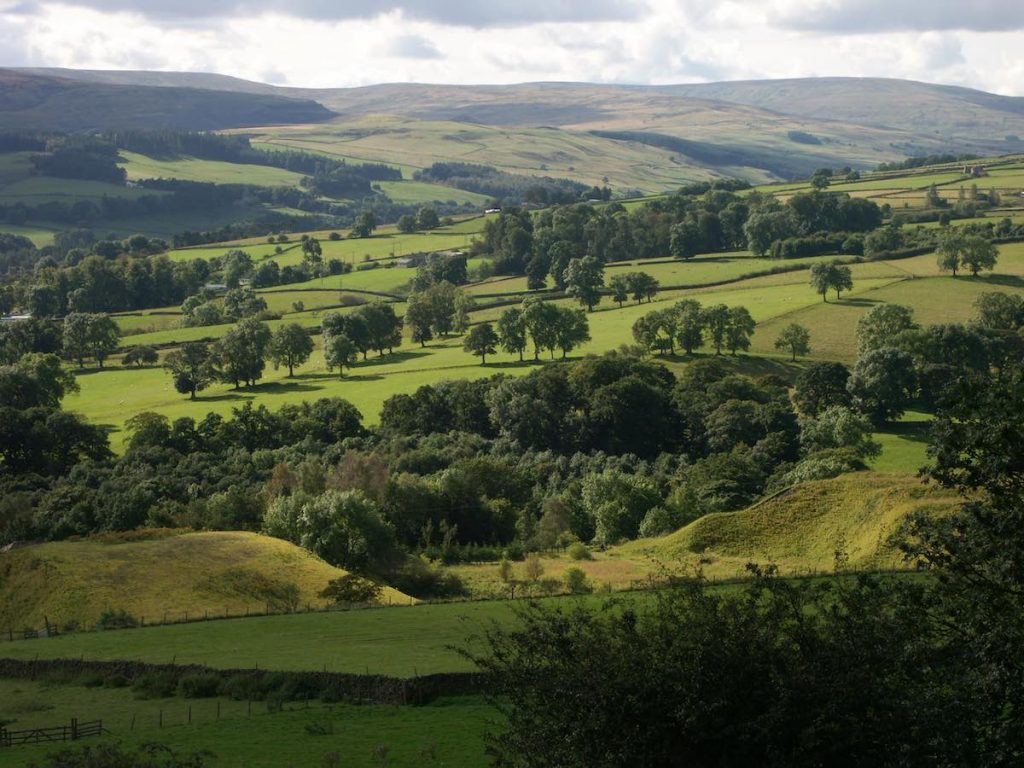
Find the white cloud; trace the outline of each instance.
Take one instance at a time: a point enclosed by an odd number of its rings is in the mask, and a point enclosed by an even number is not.
[[[70,0],[62,5],[46,0],[0,1],[0,65],[209,71],[297,86],[332,87],[364,85],[381,82],[504,83],[545,80],[660,84],[732,79],[826,75],[895,77],[961,84],[1002,93],[1024,95],[1024,63],[1021,58],[1022,33],[1010,28],[1024,12],[1009,8],[1003,31],[984,31],[996,25],[991,14],[980,14],[972,29],[959,29],[950,21],[945,0],[932,0],[931,24],[907,25],[902,3],[887,2],[883,13],[877,0],[613,0],[584,3],[556,0],[489,4],[480,0],[449,2],[422,0],[360,0],[344,3],[308,0],[284,8],[271,0],[184,0],[174,5],[117,0]],[[875,20],[848,22],[846,9],[856,6]]]

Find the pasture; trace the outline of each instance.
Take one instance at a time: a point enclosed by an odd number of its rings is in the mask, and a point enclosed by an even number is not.
[[[706,304],[746,305],[758,324],[749,354],[770,360],[786,359],[773,346],[780,329],[792,321],[811,329],[811,360],[840,360],[851,364],[856,356],[856,321],[873,307],[884,302],[907,304],[921,323],[970,321],[978,295],[988,290],[1024,294],[1024,244],[1001,245],[997,272],[976,278],[941,275],[932,254],[901,260],[852,264],[854,290],[836,301],[833,294],[826,303],[809,288],[805,269],[742,279],[743,274],[764,261],[741,254],[650,266],[651,271],[668,279],[693,280],[698,287],[662,291],[651,304],[626,303],[621,309],[606,296],[589,318],[591,341],[571,355],[598,354],[632,342],[632,325],[641,315],[689,297]],[[141,411],[200,418],[209,411],[224,414],[250,400],[274,409],[285,403],[332,396],[347,398],[361,410],[367,424],[375,424],[385,398],[445,379],[474,378],[496,374],[523,375],[536,364],[499,352],[484,366],[462,349],[462,338],[453,336],[432,341],[425,347],[407,341],[393,354],[361,361],[342,378],[326,370],[319,342],[311,360],[288,379],[286,369],[274,371],[269,365],[258,387],[234,391],[229,385],[215,384],[192,403],[174,391],[169,377],[160,368],[90,370],[78,373],[82,393],[68,396],[64,406],[114,430],[113,441],[118,448],[124,439],[120,431],[126,418]],[[326,307],[341,303],[345,290],[396,292],[416,273],[412,268],[378,268],[304,283],[301,291],[281,286],[260,292],[274,307],[287,312],[282,319],[268,322],[272,329],[292,321],[312,329],[318,327]],[[188,328],[172,327],[174,315],[121,317],[125,327],[144,328],[159,323],[160,329],[123,337],[122,347],[144,344],[173,346],[187,341],[219,338],[231,325]],[[517,300],[518,279],[486,282],[475,288]],[[474,322],[495,321],[505,307],[485,305],[471,314]],[[699,287],[700,279],[713,280],[718,269],[742,276],[733,283]],[[642,263],[612,266],[608,271],[645,269]],[[293,301],[304,301],[304,312],[290,312]],[[559,305],[576,306],[571,299],[557,299]],[[748,365],[749,356],[739,356],[740,365]],[[406,306],[401,302],[394,307],[400,315]],[[686,364],[681,358],[670,365]]]
[[[483,735],[498,714],[479,697],[440,700],[422,707],[310,703],[287,703],[277,712],[262,702],[249,703],[226,698],[185,699],[177,697],[138,700],[127,687],[91,687],[50,681],[0,680],[0,720],[8,720],[14,730],[66,724],[74,716],[83,721],[99,717],[110,734],[77,742],[76,748],[111,742],[134,746],[157,742],[184,754],[207,751],[212,768],[278,768],[285,765],[341,765],[362,768],[383,765],[442,765],[457,768],[476,768],[484,759]],[[0,765],[25,765],[70,744],[15,747],[0,751]]]

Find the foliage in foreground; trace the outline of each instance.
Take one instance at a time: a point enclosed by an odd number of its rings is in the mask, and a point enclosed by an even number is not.
[[[1024,754],[1024,651],[1024,443],[1024,370],[1013,368],[965,377],[945,394],[934,430],[932,479],[962,492],[967,500],[952,516],[918,516],[903,533],[904,551],[937,578],[914,583],[865,577],[795,584],[778,581],[772,571],[750,566],[755,579],[737,595],[708,592],[700,580],[676,584],[647,603],[608,604],[601,612],[530,605],[515,628],[494,628],[487,636],[489,652],[473,659],[498,682],[494,701],[508,717],[508,729],[490,736],[490,748],[499,766],[737,765],[1018,766]]]

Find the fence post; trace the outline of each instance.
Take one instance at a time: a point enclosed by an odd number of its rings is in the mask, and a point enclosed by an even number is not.
[[[159,711],[159,714],[158,727],[162,729],[163,714],[162,707]]]
[[[71,718],[70,729],[71,727],[71,740],[78,740],[78,722],[77,718]]]
[[[192,718],[192,708],[191,703],[188,707],[188,711],[187,720],[188,724],[191,724]]]

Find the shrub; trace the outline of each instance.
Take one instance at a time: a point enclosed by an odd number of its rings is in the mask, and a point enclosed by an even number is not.
[[[222,686],[222,678],[215,673],[205,672],[207,673],[190,673],[181,677],[177,687],[179,695],[185,698],[209,698],[217,696]]]
[[[101,630],[114,629],[129,628],[138,626],[138,620],[126,611],[122,609],[107,609],[101,615],[96,624],[96,628]]]
[[[585,572],[579,568],[574,567],[566,570],[564,576],[564,580],[566,587],[571,594],[586,594],[592,592],[593,588],[589,581]]]
[[[381,585],[351,573],[340,577],[329,581],[327,587],[319,593],[320,597],[331,601],[336,605],[364,605],[378,602],[382,589]]]
[[[152,673],[144,673],[135,679],[132,688],[136,698],[144,699],[169,698],[175,694],[177,682],[173,674],[162,672],[154,672]]]
[[[593,556],[589,548],[581,542],[575,542],[569,546],[567,551],[569,558],[576,561],[593,560]]]
[[[112,673],[112,674],[105,676],[102,681],[103,688],[123,688],[128,686],[130,682],[129,678],[125,675],[120,673]]]
[[[255,700],[263,699],[264,694],[261,685],[261,680],[258,676],[247,674],[236,674],[222,681],[220,688],[220,694],[236,701]]]

